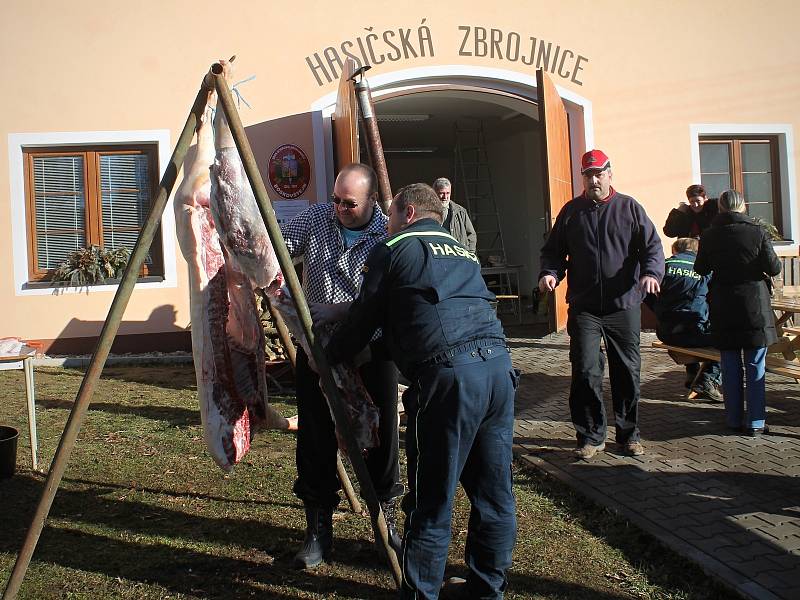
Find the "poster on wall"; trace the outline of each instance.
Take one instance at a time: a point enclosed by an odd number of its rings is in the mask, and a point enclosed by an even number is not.
[[[295,199],[293,200],[276,200],[271,203],[275,212],[276,218],[279,224],[283,224],[285,222],[290,220],[298,214],[309,207],[309,201],[306,199]]]
[[[310,163],[305,153],[297,146],[293,144],[285,144],[278,147],[272,154],[269,161],[269,180],[272,187],[281,197],[288,199],[299,198],[306,190],[310,180],[311,170]]]

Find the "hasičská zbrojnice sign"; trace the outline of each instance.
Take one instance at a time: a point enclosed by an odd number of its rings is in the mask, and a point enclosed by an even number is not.
[[[556,76],[579,86],[583,85],[582,72],[589,59],[578,52],[543,39],[513,31],[470,25],[457,25],[459,48],[452,48],[458,56],[484,58],[529,66],[534,70],[541,68]],[[305,57],[306,63],[319,86],[339,80],[344,62],[348,58],[354,59],[358,67],[365,65],[378,65],[388,62],[405,61],[435,56],[435,47],[433,33],[422,18],[421,24],[413,28],[392,28],[381,31],[374,31],[374,27],[364,27],[365,33],[351,40],[344,40]]]

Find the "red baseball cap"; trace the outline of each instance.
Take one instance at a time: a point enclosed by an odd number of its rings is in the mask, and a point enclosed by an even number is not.
[[[585,174],[588,170],[596,170],[601,171],[610,167],[610,160],[604,152],[600,150],[595,149],[587,152],[582,156],[581,163],[581,174]]]

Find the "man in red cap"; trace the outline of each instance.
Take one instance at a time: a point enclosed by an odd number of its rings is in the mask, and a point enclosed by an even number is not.
[[[584,192],[563,206],[541,252],[540,291],[552,291],[564,277],[568,276],[567,300],[569,307],[567,330],[570,337],[570,360],[572,364],[572,377],[569,401],[572,421],[576,430],[578,458],[588,460],[604,449],[607,429],[602,387],[605,359],[601,347],[601,338],[608,356],[617,443],[625,455],[638,456],[644,453],[638,427],[638,411],[640,368],[640,308],[643,297],[649,293],[658,293],[660,281],[664,274],[664,256],[661,241],[652,222],[640,204],[632,197],[616,192],[612,186],[611,164],[607,155],[598,149],[583,154],[581,164]]]

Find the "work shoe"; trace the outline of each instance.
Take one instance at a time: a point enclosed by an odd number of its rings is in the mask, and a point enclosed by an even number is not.
[[[639,441],[629,441],[624,444],[623,449],[623,453],[627,456],[640,456],[646,454],[642,445]]]
[[[439,598],[443,600],[468,600],[467,583],[465,579],[460,577],[450,577],[443,583]]]
[[[693,391],[697,394],[697,398],[705,399],[715,403],[719,403],[723,402],[723,396],[719,389],[719,385],[712,383],[693,387]]]
[[[586,442],[576,448],[575,453],[578,458],[582,460],[588,460],[594,457],[598,453],[604,451],[605,447],[605,442],[602,442],[598,445],[593,445],[587,442]]]
[[[401,551],[402,541],[397,529],[397,507],[395,499],[391,499],[386,501],[380,502],[381,509],[387,524],[389,543],[397,555],[400,556]],[[377,540],[375,545],[380,545]]]
[[[764,427],[758,428],[747,428],[742,430],[747,436],[755,438],[764,435],[768,435],[770,432],[769,427],[765,425]]]
[[[298,568],[314,568],[329,558],[332,548],[332,509],[306,506],[305,511],[307,526],[303,545],[294,558],[294,565]]]

